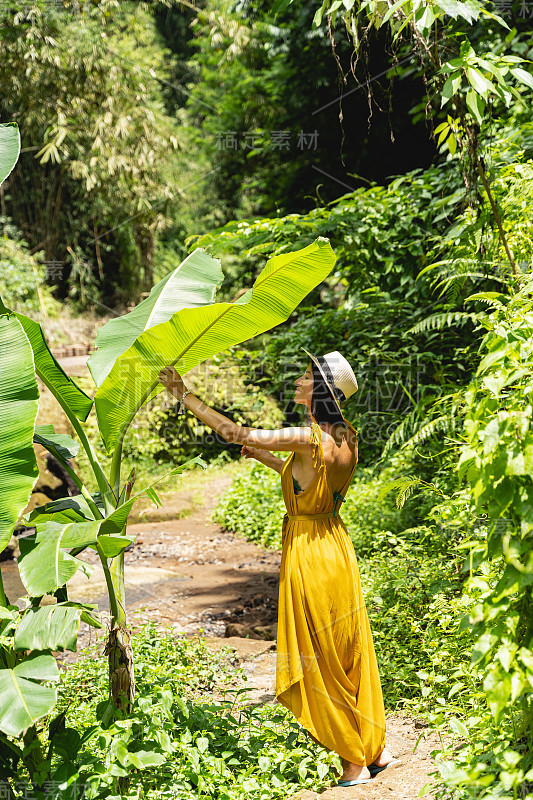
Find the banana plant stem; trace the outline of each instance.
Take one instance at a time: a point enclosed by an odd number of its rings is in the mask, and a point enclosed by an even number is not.
[[[115,627],[120,617],[119,607],[111,573],[108,563],[108,559],[102,551],[100,546],[97,541],[97,551],[100,558],[108,590],[111,619],[111,628]]]
[[[9,604],[4,589],[2,576],[1,567],[0,568],[0,606],[6,608],[7,608]]]
[[[116,498],[120,498],[120,488],[121,466],[123,443],[123,437],[117,443],[114,450],[112,460],[110,471],[110,477],[109,482]]]
[[[110,513],[116,508],[116,500],[106,478],[105,474],[83,429],[79,421],[61,395],[56,389],[53,384],[49,382],[41,371],[37,369],[37,374],[49,389],[59,403],[77,434],[89,460],[105,505],[106,513]]]
[[[126,624],[125,592],[124,573],[124,549],[119,553],[112,561],[110,571],[113,582],[117,604],[117,613],[115,619],[115,625]],[[126,532],[124,527],[123,533]]]
[[[71,414],[70,420],[80,439],[80,441],[88,457],[105,504],[106,510],[109,514],[116,506],[116,499],[107,480],[104,472],[83,429],[75,416]]]

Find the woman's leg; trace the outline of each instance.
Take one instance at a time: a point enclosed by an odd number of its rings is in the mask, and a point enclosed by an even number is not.
[[[370,773],[367,767],[350,762],[341,757],[343,772],[340,780],[352,780],[368,778],[370,777]],[[393,758],[389,751],[385,748],[377,759],[372,763],[377,766],[384,766],[390,762]]]
[[[389,751],[385,748],[377,759],[372,763],[377,766],[384,766],[390,762],[393,758]]]
[[[348,761],[339,755],[342,765],[343,772],[339,779],[342,780],[354,780],[360,778],[370,778],[370,773],[365,765],[358,765]],[[313,741],[323,747],[322,743],[317,740],[308,730],[308,734]],[[381,758],[383,756],[383,752],[380,757]],[[390,760],[391,757],[386,760]]]
[[[343,772],[340,779],[344,781],[370,778],[371,776],[367,766],[353,763],[348,761],[342,757],[341,758]]]

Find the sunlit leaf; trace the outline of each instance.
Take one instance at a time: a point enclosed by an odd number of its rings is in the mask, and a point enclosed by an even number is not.
[[[31,346],[19,321],[12,315],[5,313],[0,315],[0,536],[0,551],[4,549],[10,538],[17,520],[27,504],[34,484],[38,476],[38,469],[32,442],[38,406],[38,392]]]
[[[159,383],[159,372],[165,366],[173,363],[180,374],[186,374],[191,368],[231,346],[247,340],[285,321],[306,295],[330,273],[336,259],[328,240],[321,237],[304,249],[279,255],[270,259],[251,289],[232,303],[219,303],[193,308],[185,308],[173,315],[167,322],[157,325],[142,333],[131,347],[118,358],[111,371],[94,396],[101,434],[107,449],[111,451],[123,435],[137,411],[149,398],[162,389]]]

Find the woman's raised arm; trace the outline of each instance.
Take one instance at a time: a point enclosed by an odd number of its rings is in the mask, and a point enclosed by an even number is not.
[[[223,415],[208,406],[192,393],[187,393],[184,402],[185,406],[201,421],[223,437],[228,442],[271,451],[285,451],[308,452],[311,446],[310,428],[291,427],[276,429],[257,429],[238,425]],[[180,399],[185,391],[185,386],[181,377],[172,367],[167,367],[160,373],[160,381],[173,395]]]
[[[208,406],[191,393],[187,395],[184,402],[186,407],[199,419],[219,434],[230,443],[271,451],[289,451],[306,452],[311,448],[310,429],[295,427],[290,427],[278,429],[259,429],[238,425],[223,415]]]

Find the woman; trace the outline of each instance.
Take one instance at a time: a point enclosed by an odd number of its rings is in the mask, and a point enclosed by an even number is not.
[[[338,514],[338,505],[343,502],[357,463],[357,431],[343,418],[340,403],[357,390],[357,381],[349,364],[338,351],[317,357],[305,351],[311,360],[303,375],[296,380],[295,401],[307,407],[311,417],[311,427],[289,427],[276,430],[255,429],[238,425],[206,405],[186,388],[180,375],[170,366],[159,375],[161,383],[203,422],[229,442],[243,445],[240,454],[257,460],[280,473],[284,500],[288,512],[283,519],[278,618],[276,688],[277,701],[289,709],[319,744],[338,753],[344,767],[339,785],[346,786],[369,782],[374,775],[396,761],[385,748],[385,715],[379,673],[354,550],[346,528]],[[292,454],[284,461],[268,451],[288,451]]]

